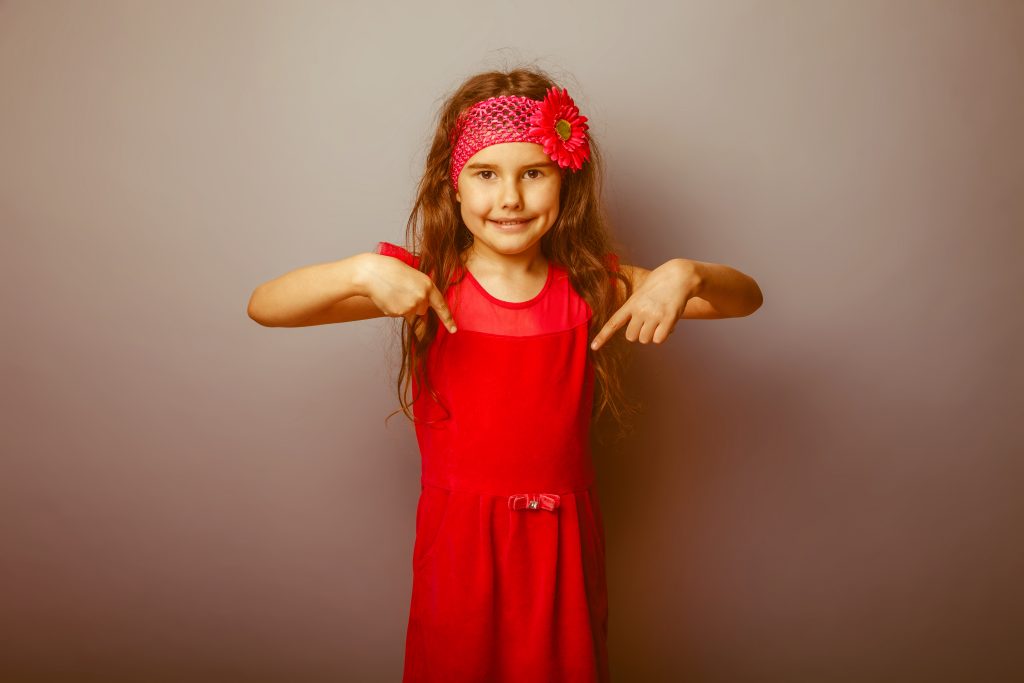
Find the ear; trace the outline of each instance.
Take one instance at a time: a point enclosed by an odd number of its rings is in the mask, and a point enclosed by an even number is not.
[[[455,198],[457,203],[461,203],[461,196],[459,192],[457,191],[456,190]]]

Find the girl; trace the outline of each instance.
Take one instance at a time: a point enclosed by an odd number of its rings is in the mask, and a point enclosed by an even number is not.
[[[388,316],[404,318],[398,393],[402,411],[413,420],[423,465],[412,561],[413,587],[405,650],[403,683],[608,682],[605,541],[589,443],[591,421],[606,409],[623,425],[632,408],[624,404],[618,377],[627,341],[662,344],[680,319],[747,316],[761,305],[761,291],[751,278],[727,266],[676,258],[650,271],[617,262],[600,202],[600,152],[570,95],[537,68],[478,74],[466,80],[443,105],[407,229],[409,249],[381,241],[373,252],[298,269],[261,285],[252,293],[248,314],[262,325],[296,327]]]

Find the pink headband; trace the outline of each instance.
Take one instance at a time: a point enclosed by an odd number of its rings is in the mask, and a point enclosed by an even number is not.
[[[496,144],[510,142],[529,142],[542,145],[545,152],[562,168],[570,167],[578,171],[591,155],[587,134],[587,117],[582,116],[567,91],[551,87],[542,101],[514,95],[494,97],[478,102],[460,115],[450,137],[453,149],[451,157],[451,178],[454,189],[458,190],[458,176],[469,159],[483,148]]]

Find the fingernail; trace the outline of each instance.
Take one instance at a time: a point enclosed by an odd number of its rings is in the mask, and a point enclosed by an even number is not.
[[[595,341],[596,342],[592,342],[591,347],[594,350],[598,349],[597,348],[597,342]]]
[[[452,325],[449,330],[453,333],[457,331],[457,330],[456,326]]]

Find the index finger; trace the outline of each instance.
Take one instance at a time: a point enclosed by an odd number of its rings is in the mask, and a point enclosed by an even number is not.
[[[591,344],[591,349],[596,350],[631,318],[624,306],[616,311],[609,319],[595,337]]]
[[[454,319],[448,307],[445,299],[437,287],[432,285],[429,296],[429,303],[445,326],[453,333],[457,330]]]

